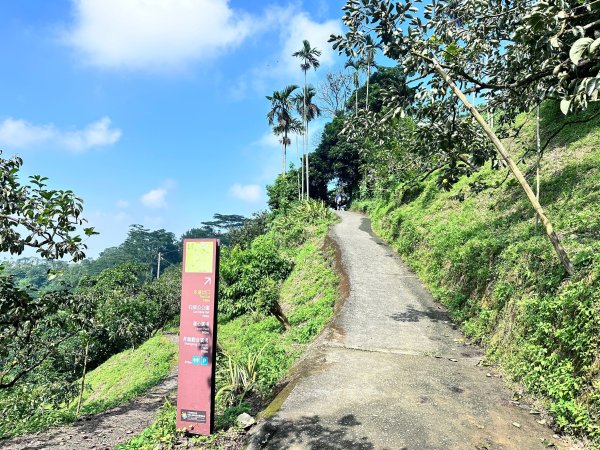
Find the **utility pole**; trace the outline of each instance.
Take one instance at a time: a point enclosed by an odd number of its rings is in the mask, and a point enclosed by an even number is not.
[[[161,252],[158,253],[157,264],[157,280],[160,276],[160,272],[161,256]]]

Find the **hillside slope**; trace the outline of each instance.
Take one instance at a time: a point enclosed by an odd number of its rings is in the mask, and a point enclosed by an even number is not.
[[[542,142],[558,132],[542,159],[540,199],[564,244],[576,267],[576,274],[569,278],[561,265],[518,184],[508,175],[506,169],[494,170],[488,167],[469,177],[463,177],[449,192],[439,191],[432,176],[417,188],[418,196],[406,202],[406,188],[400,187],[388,198],[359,202],[355,207],[370,214],[376,232],[391,244],[427,285],[435,297],[447,305],[454,319],[461,323],[466,334],[486,345],[489,359],[499,363],[509,376],[526,387],[527,391],[545,399],[559,429],[600,440],[600,364],[599,351],[600,321],[600,130],[595,108],[574,121],[593,117],[591,121],[562,127],[566,120],[554,104],[544,105],[542,117]],[[510,143],[513,155],[519,157],[528,149],[534,149],[534,119],[523,116],[517,125],[522,126],[519,140]],[[530,183],[535,186],[533,160],[530,156],[527,168]]]

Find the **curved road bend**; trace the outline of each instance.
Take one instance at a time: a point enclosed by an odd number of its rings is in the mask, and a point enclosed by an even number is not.
[[[488,375],[489,370],[479,365],[483,355],[478,349],[465,344],[459,331],[453,328],[446,313],[432,298],[419,281],[387,245],[371,233],[370,221],[361,214],[340,211],[341,222],[333,227],[331,235],[341,250],[343,266],[349,279],[350,289],[348,297],[331,324],[298,368],[298,379],[286,390],[289,394],[276,414],[262,426],[252,440],[251,448],[308,450],[346,449],[432,450],[441,449],[533,450],[547,448],[541,440],[555,441],[552,431],[536,422],[540,417],[530,413],[528,408],[511,403],[512,393],[498,377]]]

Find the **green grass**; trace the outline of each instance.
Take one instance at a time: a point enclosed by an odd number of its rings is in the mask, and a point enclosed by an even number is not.
[[[270,232],[277,235],[282,251],[294,258],[294,268],[280,288],[279,302],[290,323],[290,328],[286,330],[274,316],[248,314],[219,325],[218,332],[219,345],[233,358],[238,361],[248,360],[248,355],[258,355],[257,373],[257,384],[254,401],[262,399],[263,403],[271,398],[275,386],[282,381],[308,344],[319,334],[332,317],[337,296],[338,278],[333,268],[334,255],[332,249],[325,249],[325,237],[333,219],[329,217],[323,217],[311,225],[305,225],[302,216],[290,217]],[[151,426],[117,450],[139,449],[172,448],[181,437],[175,428],[175,407],[166,403],[162,413]],[[238,414],[243,411],[254,412],[246,402],[229,408],[217,399],[215,423],[218,432],[209,438],[194,439],[190,444],[203,448],[224,448],[226,442],[239,439],[238,432],[233,425]],[[312,205],[303,205],[304,213],[310,214]],[[217,375],[217,391],[221,388],[222,378]],[[226,368],[219,359],[218,373]]]
[[[177,359],[177,344],[164,334],[157,334],[135,350],[127,350],[112,357],[104,363],[87,374],[85,382],[85,388],[81,410],[79,416],[76,413],[77,398],[57,409],[48,408],[42,403],[34,412],[26,411],[22,414],[11,413],[0,416],[0,438],[41,431],[55,425],[72,422],[82,415],[97,414],[137,397],[164,379],[175,366]],[[19,397],[20,391],[10,393],[0,393],[0,409],[14,406]],[[43,385],[33,386],[33,392],[22,393],[24,395],[43,395]],[[74,383],[78,393],[79,381]]]
[[[311,238],[297,250],[294,269],[281,288],[280,301],[285,311],[291,326],[289,330],[284,330],[283,326],[272,316],[264,317],[247,315],[240,317],[220,326],[218,333],[219,344],[230,354],[240,359],[245,359],[249,353],[260,353],[258,368],[258,382],[261,393],[267,395],[272,388],[287,372],[309,342],[321,331],[332,316],[337,293],[338,279],[331,266],[332,255],[321,250],[326,229],[321,229],[316,237]]]
[[[96,414],[128,401],[140,395],[167,377],[177,363],[178,345],[168,336],[160,334],[148,340],[135,350],[127,350],[115,355],[87,375],[85,382],[86,386],[81,409],[81,414]],[[71,404],[70,409],[75,408],[75,404]]]
[[[178,433],[175,425],[176,421],[176,407],[167,401],[161,409],[154,423],[138,435],[132,438],[127,443],[116,445],[115,450],[170,450],[176,447],[176,442],[180,441],[180,433]],[[239,435],[243,434],[243,430],[233,428],[226,431],[221,430],[210,436],[205,436],[190,438],[188,444],[197,449],[205,449],[220,450],[225,448],[225,442],[238,439]]]
[[[435,175],[425,182],[420,196],[411,202],[402,204],[402,187],[391,198],[372,200],[354,206],[371,214],[375,231],[390,243],[418,274],[436,298],[448,306],[453,318],[462,325],[465,333],[486,346],[489,358],[499,363],[511,378],[545,401],[560,429],[596,440],[600,439],[600,153],[600,121],[596,118],[590,123],[567,126],[558,136],[542,160],[541,194],[540,200],[576,267],[576,275],[568,277],[546,237],[520,187],[511,177],[503,183],[506,173],[485,168],[479,173],[463,178],[448,192],[439,191],[434,184]],[[566,120],[554,105],[546,104],[542,110],[542,142]],[[519,156],[532,144],[534,120],[524,116],[519,119],[524,124],[521,142],[513,142],[512,153]],[[469,185],[476,181],[490,187],[479,194],[472,193]],[[600,109],[596,107],[587,113],[588,117]],[[458,194],[464,194],[464,201],[458,201]],[[524,170],[532,167],[530,158]]]

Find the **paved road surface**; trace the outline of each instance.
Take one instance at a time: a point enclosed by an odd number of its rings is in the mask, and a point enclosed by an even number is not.
[[[497,376],[489,376],[490,369],[479,365],[482,355],[478,349],[463,343],[462,335],[452,327],[444,310],[436,304],[415,276],[383,242],[372,235],[369,219],[353,212],[340,212],[342,221],[333,228],[332,236],[339,246],[350,289],[348,297],[331,325],[298,368],[297,378],[282,395],[286,397],[279,410],[254,437],[251,448],[307,450],[348,449],[432,450],[501,449],[529,450],[546,448],[541,439],[555,440],[551,431],[536,421],[541,419],[527,408],[511,403],[512,393]]]

